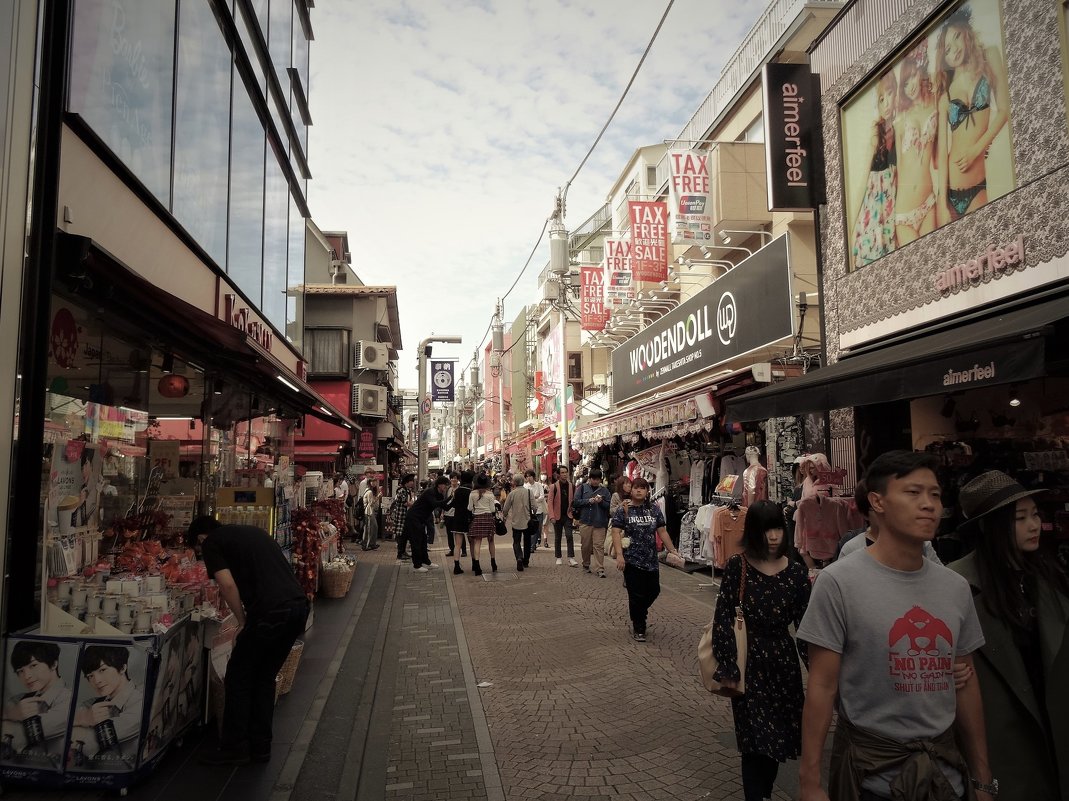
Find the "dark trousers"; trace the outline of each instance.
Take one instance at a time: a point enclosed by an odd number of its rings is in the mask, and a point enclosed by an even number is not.
[[[447,530],[448,550],[455,552],[458,545],[461,550],[461,555],[466,555],[467,551],[467,545],[466,532],[453,530],[447,525]]]
[[[742,776],[745,801],[760,801],[771,798],[780,762],[763,754],[751,753],[742,753]]]
[[[626,564],[624,571],[624,581],[628,593],[630,618],[636,633],[644,634],[646,630],[648,611],[660,593],[659,574],[658,570],[648,571]]]
[[[571,519],[563,517],[559,520],[553,520],[555,535],[555,554],[556,558],[562,558],[562,534],[566,537],[567,545],[567,554],[569,558],[574,558],[573,524]]]
[[[236,639],[225,677],[225,698],[221,744],[222,749],[238,751],[248,748],[253,754],[268,754],[271,746],[276,677],[298,636],[304,631],[308,613],[308,602],[301,600],[256,617],[250,616]]]
[[[522,561],[525,567],[529,564],[532,549],[532,545],[536,532],[534,528],[529,527],[526,529],[512,529],[514,554],[517,561]]]
[[[407,522],[400,527],[400,530],[395,532],[397,547],[397,555],[398,559],[403,558],[405,553],[408,541],[408,535]]]
[[[425,526],[426,539],[427,543],[433,543],[435,538],[435,524],[432,516],[426,523]]]
[[[412,562],[414,569],[431,563],[429,557],[425,522],[415,520],[409,516],[405,522],[403,537],[408,539],[412,554]]]

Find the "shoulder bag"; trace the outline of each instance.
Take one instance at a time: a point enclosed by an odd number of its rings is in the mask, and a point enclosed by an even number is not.
[[[529,488],[527,491],[529,499],[529,506],[530,514],[527,528],[532,531],[538,531],[540,524],[540,516],[535,512],[535,508],[533,504],[533,496]]]
[[[712,621],[704,627],[698,648],[699,673],[703,684],[709,692],[726,697],[742,696],[745,692],[745,671],[747,651],[747,637],[746,626],[743,614],[743,605],[747,568],[745,556],[741,556],[741,573],[738,603],[733,625],[740,679],[736,688],[727,688],[713,678],[719,665],[713,652]]]
[[[501,511],[500,504],[495,502],[494,523],[496,536],[504,536],[508,534],[508,528],[506,524]]]

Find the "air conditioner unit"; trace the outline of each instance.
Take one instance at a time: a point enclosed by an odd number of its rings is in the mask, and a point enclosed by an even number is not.
[[[387,388],[381,386],[362,384],[354,384],[352,390],[352,413],[354,414],[372,417],[386,417]]]
[[[388,365],[388,352],[386,343],[366,341],[359,341],[353,347],[353,369],[358,370],[362,369],[385,370]]]

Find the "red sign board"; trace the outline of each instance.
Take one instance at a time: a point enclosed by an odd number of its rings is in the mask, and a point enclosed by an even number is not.
[[[357,444],[357,458],[362,459],[371,459],[375,458],[377,449],[376,446],[376,432],[364,430],[360,432]]]
[[[662,201],[628,201],[628,208],[631,224],[631,264],[634,280],[642,282],[661,282],[667,278],[669,254],[668,219],[667,204]]]
[[[604,289],[604,275],[601,266],[584,265],[580,267],[581,285],[580,292],[581,314],[581,329],[588,331],[603,331],[609,316],[608,311],[605,306]]]

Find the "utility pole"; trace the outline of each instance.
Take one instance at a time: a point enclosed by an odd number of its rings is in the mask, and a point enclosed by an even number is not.
[[[428,442],[427,436],[430,428],[430,415],[431,405],[430,398],[427,392],[427,376],[426,363],[431,354],[431,342],[458,344],[462,342],[462,338],[458,335],[427,337],[420,342],[418,356],[418,411],[419,429],[417,482],[422,481],[427,478]]]
[[[550,270],[560,283],[560,291],[558,295],[558,309],[560,314],[561,336],[561,348],[559,369],[561,412],[561,450],[560,463],[570,469],[570,447],[568,425],[567,388],[568,384],[567,333],[566,297],[568,276],[570,272],[569,243],[568,232],[564,224],[564,198],[559,193],[550,228]]]

